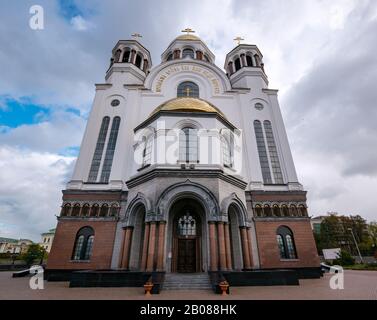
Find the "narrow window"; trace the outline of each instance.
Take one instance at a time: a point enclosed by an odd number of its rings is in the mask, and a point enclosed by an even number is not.
[[[122,62],[126,63],[129,62],[130,54],[130,50],[126,50],[123,55],[123,57]]]
[[[151,135],[147,138],[144,137],[144,143],[143,154],[143,158],[142,167],[144,167],[150,164],[151,164],[152,151],[153,143],[153,135]]]
[[[91,217],[95,217],[98,216],[99,210],[99,206],[98,204],[94,204],[91,208],[90,215]]]
[[[180,161],[183,161],[188,163],[191,162],[197,162],[198,160],[198,142],[197,129],[187,127],[182,129],[181,129],[180,133],[179,142],[179,157]]]
[[[97,141],[96,147],[94,153],[88,178],[88,182],[96,182],[101,161],[104,147],[108,129],[110,118],[108,117],[104,117],[101,126]]]
[[[236,58],[238,59],[235,59],[235,68],[237,72],[241,67],[241,65],[240,58]]]
[[[225,132],[222,136],[222,147],[223,161],[223,165],[227,167],[232,167],[233,165],[233,148],[232,150],[233,145],[233,141],[232,136],[229,132]]]
[[[275,184],[283,184],[284,182],[282,173],[280,163],[273,133],[272,129],[271,122],[266,120],[265,122],[264,120],[264,126],[266,137],[269,152],[272,170],[275,182]]]
[[[169,53],[167,57],[167,61],[169,61],[173,59],[173,54],[171,53]]]
[[[246,62],[248,67],[252,67],[253,66],[252,57],[248,55],[246,55]]]
[[[102,170],[101,179],[99,180],[103,183],[108,183],[111,171],[112,164],[116,145],[117,139],[120,123],[120,117],[115,117],[113,121],[107,146],[106,153]]]
[[[90,260],[92,254],[92,250],[94,239],[94,230],[90,227],[83,227],[77,232],[75,240],[75,244],[72,256],[72,260]]]
[[[272,180],[271,175],[268,159],[265,142],[261,122],[255,119],[254,124],[254,129],[256,138],[257,146],[259,157],[262,173],[263,180],[265,184],[272,184]]]
[[[277,238],[277,242],[280,254],[280,258],[283,259],[297,259],[297,255],[292,232],[289,228],[284,226],[280,226],[277,230],[276,236]]]
[[[198,85],[192,82],[188,81],[180,83],[177,89],[177,97],[191,97],[198,98],[199,96],[199,89]]]
[[[136,67],[141,68],[142,58],[143,57],[139,54],[137,54],[135,61],[135,63]]]

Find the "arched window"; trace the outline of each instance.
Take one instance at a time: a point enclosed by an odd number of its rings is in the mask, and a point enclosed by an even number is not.
[[[305,206],[304,205],[300,205],[299,208],[299,215],[303,217],[306,217],[307,215],[307,210]]]
[[[63,208],[62,207],[61,216],[66,216],[70,215],[71,206],[68,202],[68,204],[65,204]]]
[[[186,128],[181,129],[179,136],[179,160],[182,161],[189,163],[190,162],[198,162],[198,140],[197,129],[192,128],[188,127],[184,127]]]
[[[111,170],[117,139],[120,123],[120,117],[114,117],[108,141],[105,157],[103,165],[101,177],[100,181],[103,183],[108,183],[111,171]]]
[[[153,143],[153,135],[151,135],[146,138],[144,135],[143,140],[143,145],[144,143],[143,152],[143,156],[142,167],[144,167],[150,164],[151,164],[152,153]]]
[[[72,210],[71,216],[77,217],[78,215],[79,217],[81,206],[80,208],[80,204],[75,204]]]
[[[118,216],[119,211],[119,207],[115,204],[114,203],[111,207],[110,212],[110,216],[114,217]]]
[[[283,259],[297,259],[297,255],[292,232],[289,228],[284,226],[280,226],[277,230],[276,237],[277,235],[277,242],[280,254],[280,258]]]
[[[107,116],[103,118],[100,130],[98,137],[97,142],[92,161],[88,178],[88,182],[96,182],[101,162],[104,147],[106,139],[110,118]]]
[[[107,204],[103,204],[101,207],[100,212],[100,217],[106,217],[108,214],[108,206]]]
[[[193,59],[194,59],[194,51],[191,49],[187,49],[189,48],[185,49],[182,52],[182,58],[189,57]]]
[[[198,98],[199,96],[199,89],[198,85],[193,82],[187,81],[186,81],[179,84],[177,90],[177,97],[191,97]]]
[[[240,58],[236,58],[234,62],[235,62],[235,68],[237,72],[241,67],[241,63]]]
[[[119,48],[117,51],[116,49],[114,60],[116,63],[121,61],[120,60],[121,51]]]
[[[297,207],[295,205],[291,205],[290,208],[290,215],[293,216],[297,216]]]
[[[275,182],[275,184],[283,184],[284,182],[281,168],[276,145],[273,133],[272,126],[270,121],[266,120],[263,124],[264,124],[264,128],[266,136],[267,143],[270,157],[271,166]]]
[[[135,61],[135,66],[139,68],[141,68],[141,64],[143,59],[141,55],[139,54],[137,54]]]
[[[261,65],[261,61],[259,55],[255,54],[254,57],[256,64],[256,66],[260,67]]]
[[[209,57],[205,54],[204,55],[204,59],[206,62],[210,62],[210,61]]]
[[[252,57],[250,55],[246,55],[246,62],[248,67],[252,67],[253,66]]]
[[[257,217],[262,217],[263,215],[263,211],[261,206],[260,205],[256,205],[255,208],[255,213]]]
[[[72,256],[72,260],[90,260],[92,252],[92,250],[94,239],[94,230],[90,227],[87,226],[80,229],[76,235],[74,248]]]
[[[288,217],[289,215],[289,211],[287,206],[285,205],[284,204],[281,208],[282,217],[283,216]]]
[[[171,53],[169,53],[166,60],[169,61],[173,59],[173,54]]]
[[[261,168],[263,180],[265,184],[272,184],[272,180],[269,163],[263,131],[261,123],[259,120],[255,120],[254,123],[254,129],[256,138],[257,146],[259,157]]]
[[[130,54],[131,53],[129,49],[126,49],[126,50],[123,55],[122,62],[126,63],[129,62]]]
[[[98,216],[99,212],[99,205],[97,204],[93,204],[92,208],[91,206],[90,217],[94,217]]]
[[[232,138],[233,138],[232,134],[227,131],[226,129],[221,138],[221,142],[223,158],[223,165],[227,167],[233,167],[233,151],[232,146],[233,148]]]
[[[263,211],[264,211],[264,215],[267,217],[271,217],[272,215],[272,211],[270,206],[269,205],[265,205]]]
[[[89,216],[90,207],[89,204],[84,204],[81,211],[81,216],[85,217]]]
[[[177,228],[177,232],[179,236],[195,236],[196,234],[196,228],[197,226],[195,218],[187,211],[186,214],[180,217],[177,222],[178,223]]]
[[[281,216],[280,207],[277,205],[273,205],[273,212],[274,216],[279,217]]]

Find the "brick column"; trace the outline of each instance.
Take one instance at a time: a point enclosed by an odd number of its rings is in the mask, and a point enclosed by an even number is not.
[[[158,230],[159,234],[158,235],[158,247],[157,266],[157,271],[163,271],[164,269],[164,255],[165,245],[164,247],[165,241],[165,230],[166,222],[164,221],[160,221],[159,223]]]
[[[230,225],[229,223],[225,223],[224,226],[225,236],[225,240],[226,258],[226,265],[228,270],[232,270],[232,260],[231,249],[230,236],[230,232],[229,227],[230,229]]]
[[[218,262],[217,264],[218,259],[217,250],[216,231],[216,227],[215,222],[211,221],[209,223],[209,232],[210,252],[210,270],[213,271],[217,271],[218,269]]]
[[[220,266],[220,270],[225,270],[227,269],[226,262],[226,252],[225,245],[224,226],[224,222],[218,222],[217,226],[218,232],[218,236],[219,254]]]
[[[122,239],[120,253],[118,265],[118,268],[122,268],[123,259],[124,251],[124,247],[126,235],[126,231],[125,228],[122,228]]]
[[[244,269],[251,269],[249,249],[248,241],[247,236],[247,228],[245,227],[240,227],[241,238],[242,246],[243,259],[244,265]]]
[[[149,234],[149,230],[150,226],[148,222],[146,222],[145,225],[144,237],[143,244],[142,258],[140,267],[141,271],[145,271],[146,267],[148,251]]]
[[[252,249],[251,236],[250,231],[251,233],[251,229],[249,226],[246,231],[247,233],[247,237],[249,250],[250,262],[250,267],[252,267],[253,263]]]
[[[122,263],[122,268],[128,269],[129,267],[129,257],[131,245],[133,229],[133,227],[127,227],[125,230],[124,244],[123,248]]]
[[[156,239],[156,223],[157,222],[153,221],[151,222],[150,222],[149,241],[148,247],[147,264],[146,271],[149,272],[153,271],[154,267],[154,262]]]
[[[241,57],[240,61],[241,59],[241,67],[243,67],[247,66],[245,54],[241,54],[240,57]]]
[[[130,63],[135,64],[136,52],[134,49],[131,50]]]

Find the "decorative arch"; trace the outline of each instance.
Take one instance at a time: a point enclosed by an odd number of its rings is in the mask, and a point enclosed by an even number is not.
[[[240,227],[245,226],[247,226],[247,211],[245,206],[242,201],[236,194],[237,193],[233,193],[226,198],[222,200],[221,205],[221,212],[224,217],[228,215],[229,210],[230,206],[234,206],[237,210],[236,210],[239,222]]]
[[[145,209],[146,215],[151,214],[153,211],[152,203],[151,202],[143,193],[139,192],[138,192],[136,196],[131,200],[127,207],[125,217],[126,225],[129,226],[133,226],[135,223],[135,214],[132,213],[138,212],[137,211],[141,205],[143,205]]]
[[[205,211],[206,216],[208,221],[217,221],[219,217],[219,212],[220,212],[216,197],[213,194],[209,189],[197,183],[193,182],[188,179],[184,182],[178,183],[171,186],[166,189],[160,196],[157,202],[157,215],[159,220],[163,220],[168,221],[168,215],[171,207],[173,203],[179,199],[186,198],[193,198],[199,201],[202,205]]]

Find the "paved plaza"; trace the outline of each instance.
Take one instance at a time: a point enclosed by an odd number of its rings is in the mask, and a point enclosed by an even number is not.
[[[300,286],[244,287],[232,287],[230,296],[224,297],[212,293],[214,292],[203,290],[181,291],[162,291],[161,294],[152,296],[147,299],[153,300],[158,299],[170,300],[187,299],[202,300],[223,299],[244,299],[257,300],[261,299],[274,300],[282,300],[301,299],[305,300],[318,299],[322,300],[333,299],[352,299],[377,300],[377,271],[350,271],[345,271],[344,280],[344,290],[332,290],[329,285],[331,274],[326,274],[320,279],[300,280]],[[69,288],[69,282],[44,282],[45,287],[44,290],[33,290],[29,288],[29,278],[11,278],[12,272],[0,272],[0,300],[15,299],[70,299],[74,300],[87,299],[146,299],[144,295],[143,288]]]

